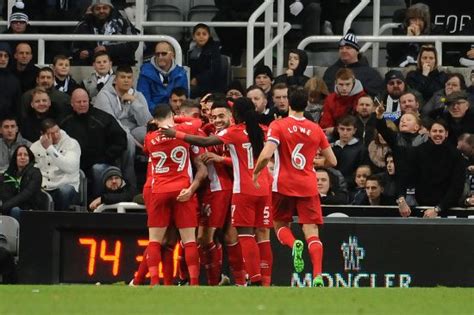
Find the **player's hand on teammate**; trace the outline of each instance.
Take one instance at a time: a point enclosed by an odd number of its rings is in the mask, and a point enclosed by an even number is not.
[[[176,130],[172,128],[166,127],[161,127],[159,130],[161,134],[165,136],[170,138],[174,138],[176,135]]]
[[[180,202],[184,202],[190,200],[191,196],[192,198],[193,193],[191,189],[192,188],[184,188],[186,189],[182,189],[176,199]]]
[[[224,158],[224,157],[218,155],[212,152],[206,152],[201,155],[200,156],[201,159],[203,163],[208,164],[212,162],[220,163],[223,162]]]

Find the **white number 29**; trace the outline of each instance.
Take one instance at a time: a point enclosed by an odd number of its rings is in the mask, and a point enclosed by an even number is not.
[[[179,172],[183,170],[186,164],[188,151],[187,149],[181,146],[177,146],[170,152],[170,157],[173,162],[178,164],[177,172]],[[169,167],[163,167],[168,157],[166,153],[161,151],[153,152],[151,154],[153,158],[160,158],[156,164],[155,169],[155,173],[160,174],[166,173],[169,171]]]
[[[306,159],[304,155],[300,153],[300,151],[304,145],[305,144],[299,143],[298,143],[293,150],[291,156],[291,162],[293,167],[299,170],[303,170],[306,164]]]

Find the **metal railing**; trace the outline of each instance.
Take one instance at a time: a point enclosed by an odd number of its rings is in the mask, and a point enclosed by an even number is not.
[[[474,36],[446,36],[448,35],[440,36],[415,36],[411,37],[398,35],[400,36],[391,35],[391,36],[383,35],[385,36],[358,36],[359,41],[368,42],[410,42],[431,43],[435,43],[435,47],[437,51],[438,57],[438,66],[442,66],[442,43],[456,43],[467,42],[471,43],[474,42]],[[302,40],[298,45],[298,49],[305,49],[306,46],[312,43],[320,43],[339,42],[341,38],[338,36],[311,36]],[[375,59],[376,63],[373,67],[378,67],[378,59],[379,58]],[[374,57],[372,57],[372,61],[374,61]]]
[[[176,39],[170,36],[164,35],[98,35],[76,34],[2,34],[0,37],[3,40],[30,41],[33,40],[38,41],[38,64],[43,65],[45,64],[45,41],[106,41],[123,42],[166,41],[172,45],[175,51],[175,59],[177,64],[181,65],[183,61],[182,54],[182,50],[180,45]],[[142,58],[142,53],[137,50],[137,54]]]

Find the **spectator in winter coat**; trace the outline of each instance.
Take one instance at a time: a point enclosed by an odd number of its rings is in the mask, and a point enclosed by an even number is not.
[[[0,213],[3,215],[9,215],[14,217],[19,220],[19,210],[39,209],[39,203],[38,201],[41,188],[41,173],[39,169],[34,166],[35,162],[35,157],[32,151],[25,145],[19,145],[13,153],[8,169],[1,177],[0,182]]]
[[[186,94],[189,95],[188,88],[188,81],[186,71],[182,66],[175,64],[175,53],[173,47],[167,42],[158,42],[155,47],[155,55],[149,62],[142,65],[138,79],[137,90],[141,92],[146,99],[150,113],[154,113],[155,107],[159,104],[167,104],[172,92],[175,88],[183,88],[186,90]]]
[[[425,4],[421,3],[415,3],[406,10],[404,20],[400,28],[393,31],[394,35],[419,36],[431,34],[431,19],[429,7]],[[387,67],[404,67],[415,64],[420,48],[423,43],[412,42],[410,43],[387,43]]]
[[[63,118],[60,123],[61,128],[78,141],[81,148],[81,153],[80,166],[91,183],[92,189],[88,189],[92,197],[97,197],[102,187],[102,177],[104,170],[113,165],[118,165],[123,152],[127,150],[127,137],[125,132],[113,116],[101,110],[90,105],[87,93],[84,89],[78,88],[73,93],[71,99],[72,112]]]
[[[434,110],[444,107],[446,99],[451,93],[456,92],[467,89],[463,74],[458,73],[449,73],[447,76],[447,80],[443,89],[435,92],[432,97],[422,108],[422,115],[428,115]],[[469,97],[470,103],[474,100],[474,95]]]
[[[303,87],[310,77],[305,76],[304,73],[308,64],[308,58],[306,52],[302,50],[298,49],[291,49],[288,56],[288,67],[285,74],[281,75],[276,78],[274,83],[285,83],[288,87],[296,85],[297,86]]]
[[[221,56],[218,44],[215,42],[210,34],[210,29],[206,24],[200,23],[193,27],[193,41],[194,47],[191,48],[188,54],[188,64],[191,70],[191,79],[190,83],[191,89],[191,97],[201,97],[208,93],[220,92],[224,92],[225,86],[222,86],[223,79],[221,76]]]
[[[330,92],[334,92],[335,86],[336,73],[342,68],[349,68],[354,72],[355,76],[362,84],[363,88],[369,95],[374,96],[379,94],[383,88],[383,80],[380,74],[374,69],[369,66],[366,62],[359,59],[358,53],[360,49],[357,38],[353,32],[349,31],[341,40],[339,43],[339,58],[337,62],[328,68],[324,74],[323,78],[327,85]]]
[[[342,205],[348,203],[348,196],[347,191],[340,190],[338,186],[336,177],[332,175],[328,169],[322,168],[316,168],[317,178],[317,183],[321,204],[328,205]]]
[[[447,79],[447,74],[437,69],[438,62],[436,48],[430,45],[425,45],[421,47],[417,62],[417,69],[408,73],[406,79],[406,83],[412,88],[418,91],[422,95],[423,99],[422,103],[424,103],[430,99],[435,92],[443,88]]]
[[[95,98],[100,91],[104,86],[113,82],[115,77],[113,71],[112,67],[112,63],[109,55],[105,52],[99,52],[94,55],[93,63],[93,67],[95,71],[87,78],[83,79],[81,86],[87,91],[91,99],[91,103],[94,103]]]
[[[23,145],[30,147],[31,143],[22,137],[20,133],[18,128],[17,119],[13,117],[7,117],[0,123],[0,131],[2,136],[0,140],[0,173],[3,173],[8,167],[10,163],[12,155],[18,146]]]
[[[70,206],[76,202],[79,196],[79,176],[81,149],[78,142],[69,136],[65,131],[61,130],[55,121],[51,119],[46,119],[41,122],[41,130],[42,134],[40,139],[32,144],[31,150],[35,155],[36,161],[36,165],[41,171],[43,179],[42,182],[42,188],[52,195],[55,206],[55,210],[68,210]]]
[[[9,66],[10,62],[14,60],[11,59],[11,53],[10,46],[6,43],[0,41],[0,84],[2,91],[0,99],[0,120],[4,119],[5,117],[13,115],[17,113],[17,109],[19,105],[19,101],[21,96],[21,89],[20,84],[18,80],[14,74],[10,71]]]
[[[70,96],[73,90],[79,86],[75,80],[71,77],[70,72],[70,59],[64,55],[58,55],[54,57],[53,64],[53,69],[55,77],[54,87],[58,90],[67,94]]]
[[[90,9],[76,27],[74,34],[92,34],[115,35],[136,35],[138,32],[128,19],[121,14],[114,6],[110,0],[94,0],[91,5]],[[78,64],[87,65],[92,64],[94,54],[100,51],[104,51],[108,53],[114,64],[119,65],[126,64],[131,65],[135,64],[135,52],[138,47],[138,42],[118,42],[106,40],[100,41],[89,42],[83,41],[74,42],[72,47],[74,59]]]
[[[381,178],[376,175],[372,175],[367,177],[365,185],[365,193],[364,197],[360,200],[358,200],[356,204],[359,205],[384,206],[391,205],[395,205],[395,200],[385,195],[384,190],[383,184]]]
[[[415,187],[415,197],[418,205],[431,207],[424,211],[424,218],[430,218],[437,217],[443,211],[449,208],[457,205],[463,191],[465,176],[465,165],[460,152],[453,146],[447,143],[448,131],[447,126],[443,120],[438,120],[433,123],[429,129],[429,140],[416,148],[411,156],[408,164],[409,170],[402,178],[402,189],[411,186]],[[400,214],[405,217],[411,215],[411,208],[407,205],[404,194],[400,194],[397,202],[399,206]]]
[[[36,78],[39,72],[39,68],[35,66],[33,59],[32,51],[31,46],[25,42],[21,42],[16,45],[16,49],[14,55],[14,62],[11,67],[12,73],[16,76],[20,83],[21,89],[21,94],[28,90],[33,89],[36,85]]]
[[[375,111],[375,106],[373,101],[371,97],[366,94],[358,99],[354,115],[357,120],[356,127],[357,131],[356,132],[355,137],[361,140],[366,147],[368,146],[371,141],[375,138],[375,126],[376,122]]]
[[[344,68],[337,71],[335,83],[336,88],[335,92],[329,94],[324,103],[322,115],[319,124],[325,130],[326,134],[331,134],[334,130],[337,120],[347,115],[352,113],[355,109],[359,98],[365,94],[361,82],[355,78],[353,71],[347,68]]]
[[[89,206],[90,210],[93,211],[101,205],[115,204],[121,202],[129,202],[133,200],[133,195],[129,185],[125,181],[119,168],[112,166],[105,170],[102,180],[103,191],[101,195],[92,201]]]
[[[315,76],[311,78],[305,83],[304,87],[308,93],[308,104],[305,110],[310,114],[315,122],[319,122],[323,108],[324,101],[329,94],[329,92],[325,82],[320,78]]]
[[[121,66],[116,69],[116,75],[114,84],[105,86],[97,96],[95,102],[94,106],[108,113],[114,117],[127,134],[127,149],[123,154],[121,167],[124,171],[124,176],[129,184],[134,188],[136,187],[136,180],[134,166],[135,151],[137,146],[141,148],[146,132],[146,123],[153,118],[149,111],[146,100],[142,93],[133,89],[133,72],[131,66]]]

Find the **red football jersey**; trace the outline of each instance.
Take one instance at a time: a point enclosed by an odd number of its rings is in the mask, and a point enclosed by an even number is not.
[[[218,191],[227,190],[231,190],[233,184],[232,175],[229,170],[229,167],[223,163],[209,163],[207,165],[209,184],[209,189],[211,192]],[[208,147],[207,150],[216,154],[220,156],[229,156],[229,153],[225,145],[218,145],[216,146]]]
[[[273,121],[270,125],[267,135],[268,141],[272,141],[278,145],[278,150],[275,151],[275,160],[274,165],[272,190],[288,196],[297,196],[302,197],[313,196],[318,194],[316,173],[313,167],[313,161],[316,156],[319,149],[327,149],[330,145],[326,137],[320,126],[304,118],[299,119],[290,115],[289,117]]]
[[[246,132],[246,128],[245,124],[236,124],[220,132],[216,135],[227,145],[232,159],[233,171],[233,193],[240,193],[257,196],[267,196],[269,193],[269,174],[267,168],[264,169],[259,177],[260,188],[258,190],[254,185],[252,179],[253,172],[258,156],[253,155],[252,147]]]
[[[144,150],[149,153],[152,162],[152,193],[162,193],[178,191],[188,187],[191,183],[193,178],[192,169],[190,161],[190,144],[178,139],[162,136],[158,130],[147,134],[144,143]],[[176,126],[176,130],[191,134],[197,133],[197,127],[191,123],[184,123]]]

